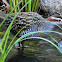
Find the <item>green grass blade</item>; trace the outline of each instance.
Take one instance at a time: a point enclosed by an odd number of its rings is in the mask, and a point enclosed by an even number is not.
[[[10,8],[10,9],[14,8],[12,6],[12,0],[9,0]]]
[[[31,12],[31,1],[29,0],[30,2],[28,4],[28,12]]]
[[[34,6],[36,6],[34,11],[35,13],[38,7],[39,0],[37,0],[36,5]]]
[[[25,12],[29,11],[28,10],[27,4],[25,7]],[[27,0],[25,0],[25,5],[27,2]]]
[[[33,6],[32,7],[32,11],[33,13],[36,5],[36,0],[34,0],[34,4],[32,1]]]
[[[9,31],[6,37],[6,39],[3,50],[2,51],[2,55],[5,51],[8,40],[8,36],[9,38],[10,31]]]
[[[50,38],[52,38],[58,45],[58,41],[56,41],[51,35],[47,34]]]
[[[17,1],[13,0],[13,9],[16,5],[16,2]],[[16,13],[17,12],[17,8],[15,8],[14,12]]]
[[[18,11],[16,7],[16,13]],[[17,4],[17,0],[16,1],[16,6]]]

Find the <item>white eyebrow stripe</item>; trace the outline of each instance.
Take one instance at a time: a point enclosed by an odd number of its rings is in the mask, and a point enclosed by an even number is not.
[[[53,20],[61,20],[62,22],[62,19],[61,18],[51,17]]]

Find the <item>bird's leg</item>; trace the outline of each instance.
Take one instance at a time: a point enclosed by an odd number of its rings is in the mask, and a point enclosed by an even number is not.
[[[20,45],[20,41],[18,44],[19,44],[19,49],[21,46],[24,50],[25,47],[30,47],[25,45],[24,46],[24,41],[22,41]]]
[[[23,54],[24,52],[24,47],[23,40],[20,45],[20,41],[18,44],[19,44],[18,52],[19,54]],[[20,49],[21,45],[22,44],[22,49]]]
[[[20,42],[18,42],[19,46],[20,48]]]
[[[24,47],[24,41],[21,42],[23,49]]]
[[[20,41],[19,43],[18,41],[19,47],[24,47],[24,41],[22,41],[20,45]]]

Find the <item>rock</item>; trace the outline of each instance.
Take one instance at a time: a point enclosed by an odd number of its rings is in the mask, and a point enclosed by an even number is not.
[[[62,52],[62,41],[60,41],[58,45],[59,48]]]
[[[40,9],[39,13],[40,11],[42,15],[42,10],[44,12],[49,16],[55,14],[53,13],[57,13],[61,15],[62,17],[62,0],[40,0],[39,5]],[[43,12],[43,14],[44,14],[44,13]]]

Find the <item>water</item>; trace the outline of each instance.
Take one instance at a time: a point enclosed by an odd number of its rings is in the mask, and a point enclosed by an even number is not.
[[[25,42],[26,45],[30,45],[30,47],[26,48],[23,49],[25,50],[19,49],[18,52],[17,51],[16,55],[12,56],[9,60],[9,61],[6,62],[62,62],[62,55],[55,47],[50,44],[46,42],[44,42],[40,45],[38,45],[39,43],[38,44],[35,42]],[[14,50],[13,52],[15,52]],[[16,48],[16,50],[17,50],[17,49]]]

